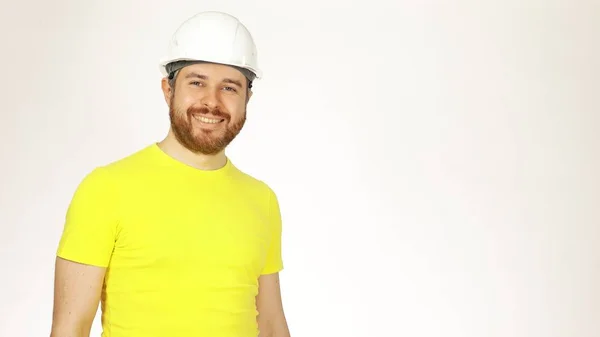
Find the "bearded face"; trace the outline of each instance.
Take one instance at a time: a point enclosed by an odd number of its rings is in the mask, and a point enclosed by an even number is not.
[[[247,84],[245,77],[237,70],[227,66],[207,63],[190,65],[182,69],[178,75],[175,85],[171,90],[169,109],[171,128],[179,143],[194,153],[209,155],[214,155],[224,150],[236,137],[240,132],[246,122]]]
[[[217,107],[211,109],[205,106],[198,107],[192,106],[187,108],[178,107],[172,98],[170,110],[170,119],[173,132],[180,143],[192,152],[207,155],[213,155],[222,151],[232,142],[242,129],[245,123],[246,117],[245,113],[234,120],[230,114]]]

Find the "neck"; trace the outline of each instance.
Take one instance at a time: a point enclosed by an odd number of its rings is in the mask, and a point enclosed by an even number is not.
[[[227,158],[223,150],[216,155],[208,155],[196,153],[193,152],[181,145],[172,132],[169,132],[165,139],[158,143],[159,148],[168,155],[185,164],[201,170],[214,170],[222,168],[227,163]]]

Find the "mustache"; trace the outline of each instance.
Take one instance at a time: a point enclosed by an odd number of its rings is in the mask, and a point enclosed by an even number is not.
[[[205,106],[199,107],[194,107],[192,106],[187,109],[187,113],[189,117],[193,114],[200,114],[211,115],[229,120],[230,119],[230,115],[224,111],[217,107],[213,109],[211,109]]]

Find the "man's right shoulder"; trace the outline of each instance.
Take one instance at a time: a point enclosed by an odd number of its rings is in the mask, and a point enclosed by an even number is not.
[[[145,147],[134,152],[128,155],[102,165],[97,165],[86,173],[84,180],[89,180],[100,181],[104,183],[109,183],[112,181],[126,179],[129,177],[133,177],[152,167],[151,162],[151,147]]]

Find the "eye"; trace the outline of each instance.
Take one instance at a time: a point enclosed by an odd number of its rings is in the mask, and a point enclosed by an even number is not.
[[[192,85],[195,86],[200,86],[202,83],[198,81],[194,81],[189,83]]]
[[[227,86],[223,88],[227,91],[236,92],[237,92],[237,89],[233,87],[229,86]]]

